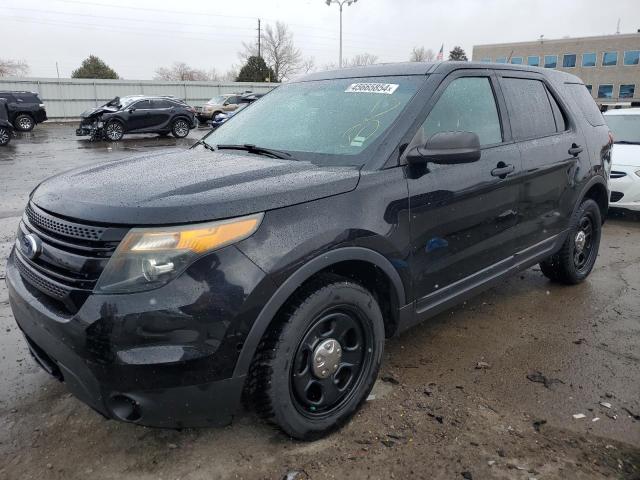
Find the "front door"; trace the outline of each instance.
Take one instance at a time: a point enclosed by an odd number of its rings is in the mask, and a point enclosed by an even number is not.
[[[465,131],[477,133],[482,147],[480,160],[472,163],[449,165],[428,164],[424,172],[414,172],[408,167],[408,177],[412,251],[411,267],[418,313],[430,304],[433,297],[456,288],[456,284],[473,275],[507,260],[514,252],[513,228],[518,222],[517,204],[521,186],[517,177],[521,169],[520,151],[509,141],[508,127],[503,127],[504,104],[500,96],[496,80],[488,70],[465,70],[449,77],[434,95],[440,96],[416,134],[427,139],[436,132]]]
[[[150,100],[140,100],[129,107],[126,114],[126,131],[135,131],[147,128],[149,121],[151,109]]]

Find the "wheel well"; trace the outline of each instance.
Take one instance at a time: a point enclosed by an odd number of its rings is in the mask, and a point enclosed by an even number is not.
[[[390,338],[395,332],[398,325],[398,297],[394,287],[390,279],[384,271],[372,263],[360,260],[349,260],[330,265],[312,276],[312,277],[305,281],[303,285],[324,273],[332,273],[352,280],[360,284],[372,293],[376,299],[381,309],[383,315],[385,326],[385,335]]]
[[[608,209],[609,201],[606,187],[600,183],[596,183],[585,193],[584,198],[589,198],[593,200],[598,204],[601,214],[602,221],[604,222]]]

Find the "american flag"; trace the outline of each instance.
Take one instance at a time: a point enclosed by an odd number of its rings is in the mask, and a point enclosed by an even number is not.
[[[438,61],[442,61],[443,59],[443,51],[444,45],[442,44],[441,48],[437,56],[436,60]]]

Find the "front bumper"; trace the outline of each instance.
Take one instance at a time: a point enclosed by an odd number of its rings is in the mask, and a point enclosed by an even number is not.
[[[610,178],[610,186],[611,192],[610,207],[615,208],[622,208],[632,210],[640,211],[640,177],[634,172],[640,171],[640,167],[636,166],[613,165]]]
[[[106,417],[156,427],[180,428],[228,424],[239,407],[245,377],[232,376],[240,348],[253,322],[262,294],[250,294],[264,279],[264,273],[234,247],[228,247],[198,261],[181,276],[157,290],[124,295],[91,295],[75,315],[67,314],[54,305],[19,274],[14,253],[9,257],[6,276],[10,302],[16,321],[26,338],[31,352],[41,366],[64,383],[75,396]],[[225,278],[242,279],[241,283],[231,283]]]

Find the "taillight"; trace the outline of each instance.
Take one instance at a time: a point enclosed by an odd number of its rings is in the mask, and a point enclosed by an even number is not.
[[[614,137],[612,132],[610,130],[608,133],[609,141],[609,145],[613,145],[614,141]]]

